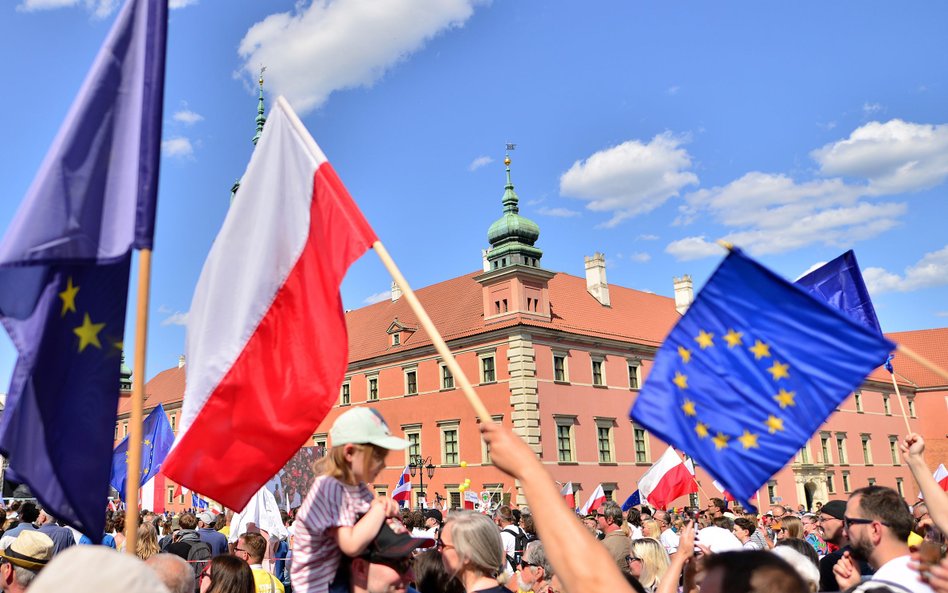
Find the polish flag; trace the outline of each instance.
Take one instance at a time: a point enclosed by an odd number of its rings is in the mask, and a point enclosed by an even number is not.
[[[339,287],[349,265],[378,240],[326,158],[284,98],[279,97],[271,111],[230,210],[206,260],[191,303],[186,340],[186,389],[176,442],[162,469],[169,478],[238,510],[304,445],[337,399],[347,365],[347,334]]]
[[[406,465],[392,494],[391,498],[399,503],[400,506],[410,505],[411,491],[411,479],[409,469],[410,468]]]
[[[666,451],[641,478],[638,483],[641,496],[655,508],[664,509],[678,497],[691,493],[697,492],[697,485],[692,474],[686,465],[671,446]]]
[[[713,480],[713,484],[716,489],[723,494],[723,499],[728,502],[735,500],[733,496],[729,493],[721,483],[716,480]]]
[[[579,511],[580,516],[584,516],[597,509],[604,503],[606,502],[606,497],[602,486],[600,483]]]
[[[575,510],[576,505],[572,482],[568,482],[561,490],[561,494],[564,498],[568,507],[572,510]]]
[[[935,480],[941,488],[941,489],[948,492],[948,471],[944,464],[939,464],[934,473],[933,476]],[[923,499],[925,498],[920,492],[918,498]]]
[[[165,512],[165,477],[161,471],[159,473],[144,483],[139,490],[139,509],[145,510],[149,510],[155,513],[160,514]]]

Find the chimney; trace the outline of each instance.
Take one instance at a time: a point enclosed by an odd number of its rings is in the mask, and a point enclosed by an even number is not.
[[[490,264],[488,260],[488,256],[489,250],[487,249],[482,249],[482,262],[483,270],[485,273],[490,271]]]
[[[178,368],[181,368],[185,366],[185,354],[184,356],[183,354],[179,356],[178,361]]]
[[[402,292],[400,288],[394,280],[391,285],[391,301],[394,302],[398,300],[402,296]]]
[[[690,305],[694,300],[693,282],[691,276],[686,274],[679,278],[674,276],[673,281],[675,296],[676,309],[680,315],[684,315]]]
[[[610,300],[607,280],[606,279],[606,269],[605,258],[603,254],[597,252],[591,257],[585,257],[585,264],[587,291],[604,306],[610,306]]]

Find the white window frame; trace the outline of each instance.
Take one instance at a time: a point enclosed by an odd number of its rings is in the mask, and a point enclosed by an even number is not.
[[[575,427],[577,420],[577,416],[561,415],[554,415],[554,422],[556,427],[557,455],[557,459],[558,463],[566,463],[571,464],[576,462],[577,458],[575,432]],[[567,428],[567,441],[569,445],[569,459],[561,459],[561,449],[560,445],[561,437],[561,428]]]
[[[848,465],[847,437],[846,433],[837,432],[835,436],[835,441],[837,452],[839,459],[838,463],[841,465]]]
[[[443,391],[451,390],[455,389],[456,383],[456,378],[454,377],[446,363],[441,362],[439,365],[439,379],[440,389]],[[447,387],[447,378],[446,373],[450,374],[451,385]]]
[[[873,459],[871,441],[871,435],[864,432],[861,436],[861,446],[863,454],[864,460],[864,465],[869,466],[873,465]]]
[[[597,417],[595,420],[596,427],[597,459],[600,464],[605,464],[612,465],[617,463],[616,456],[615,440],[614,436],[616,424],[616,418]],[[606,436],[607,446],[608,460],[603,460],[602,455],[603,451],[601,447],[600,430],[607,430]]]
[[[405,395],[416,395],[419,393],[418,386],[418,370],[417,365],[412,365],[414,366],[403,367],[403,373],[404,391]],[[415,378],[415,390],[411,392],[409,385],[409,374],[414,372]]]
[[[637,360],[627,360],[629,387],[630,390],[639,390],[641,387],[641,362]],[[635,385],[632,384],[633,375],[635,379]]]
[[[557,383],[570,383],[569,364],[569,355],[567,351],[558,351],[554,350],[552,353],[553,365],[553,380]],[[557,371],[556,366],[556,358],[562,358],[563,362],[563,379],[557,379],[556,375]]]
[[[438,423],[440,434],[440,445],[441,465],[449,467],[458,466],[462,458],[460,448],[460,420],[450,420],[448,421],[442,421]],[[454,453],[455,459],[449,462],[448,459],[449,452],[447,450],[447,433],[452,431],[455,433],[455,449]]]
[[[401,426],[405,439],[411,444],[404,450],[406,465],[411,462],[413,456],[420,456],[422,448],[422,423],[414,423]],[[411,438],[417,435],[417,451],[415,444]]]
[[[351,405],[351,383],[348,377],[342,384],[340,388],[340,394],[339,401],[341,406],[346,406]]]
[[[594,354],[590,355],[591,365],[591,384],[595,387],[607,387],[606,367],[605,363],[607,358],[603,355]],[[599,368],[599,382],[596,382],[595,371],[598,362]]]
[[[635,463],[650,464],[652,460],[650,448],[650,442],[649,433],[646,428],[635,423],[632,423],[633,437],[633,453]],[[641,431],[643,435],[644,451],[644,460],[640,461],[638,457],[638,441],[636,435],[637,431]]]
[[[367,389],[366,394],[366,401],[372,402],[373,401],[379,401],[380,397],[379,396],[379,375],[377,371],[376,373],[366,375],[366,385]],[[375,396],[372,395],[372,382],[375,381]]]
[[[478,361],[480,380],[480,384],[489,384],[497,382],[497,363],[496,350],[492,348],[491,350],[478,353]],[[491,359],[493,378],[488,380],[486,376],[486,370],[485,366],[488,359]]]
[[[828,432],[821,432],[820,435],[821,453],[823,456],[823,463],[830,466],[833,462],[832,459],[832,434]]]

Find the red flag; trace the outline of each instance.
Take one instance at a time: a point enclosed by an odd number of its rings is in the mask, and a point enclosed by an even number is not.
[[[579,512],[579,514],[584,516],[597,509],[607,500],[602,486],[600,483],[590,496]]]
[[[677,498],[683,495],[695,492],[698,490],[692,471],[681,459],[671,446],[665,452],[642,477],[639,481],[639,489],[641,497],[657,508],[663,509]]]
[[[234,202],[207,259],[192,300],[188,321],[186,390],[177,442],[163,465],[163,472],[175,481],[229,506],[240,510],[260,488],[307,441],[337,399],[347,364],[347,335],[339,287],[348,267],[378,239],[313,139],[284,99],[279,98],[271,111]]]
[[[564,498],[568,507],[572,510],[575,510],[576,506],[575,501],[574,490],[573,492],[572,482],[568,482],[561,491],[561,494]]]

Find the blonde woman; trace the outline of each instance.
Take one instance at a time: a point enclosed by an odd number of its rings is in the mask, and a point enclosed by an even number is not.
[[[643,538],[649,538],[657,540],[661,537],[661,528],[659,522],[653,519],[642,522],[642,534]]]
[[[146,522],[139,526],[137,533],[138,539],[136,549],[136,555],[142,560],[147,560],[159,552],[157,532],[154,526],[151,522]]]
[[[662,545],[657,539],[643,538],[631,541],[630,553],[628,560],[630,572],[642,585],[647,592],[654,593],[670,565],[670,558]]]

